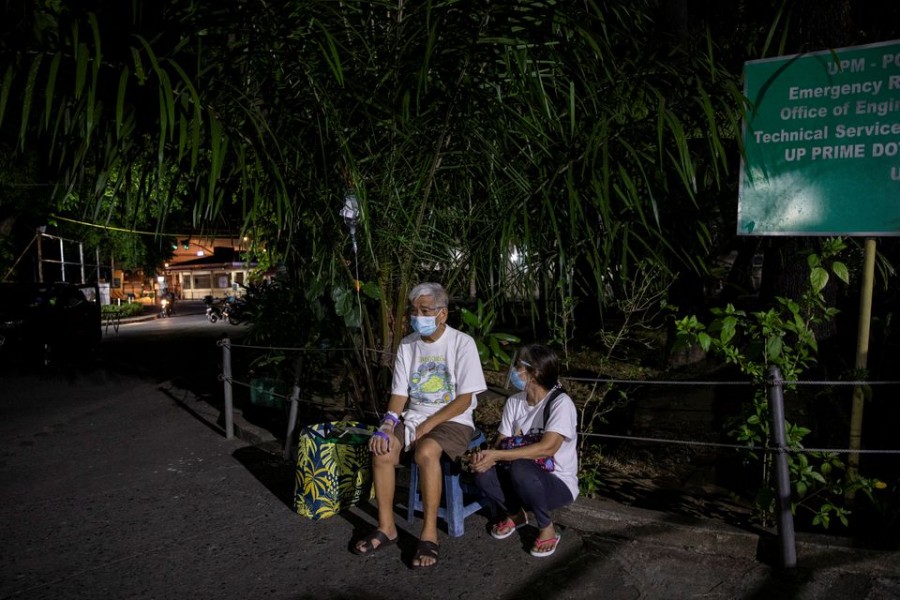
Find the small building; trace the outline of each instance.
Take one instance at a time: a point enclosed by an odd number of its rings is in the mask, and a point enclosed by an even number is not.
[[[164,274],[158,278],[159,291],[165,288],[181,299],[194,300],[202,300],[206,295],[219,299],[228,296],[242,296],[242,287],[249,279],[249,275],[255,265],[244,262],[240,251],[232,245],[214,245],[210,248],[176,254],[165,266]]]

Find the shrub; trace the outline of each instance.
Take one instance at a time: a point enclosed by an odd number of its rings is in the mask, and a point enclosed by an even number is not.
[[[139,303],[133,302],[135,303],[124,303],[120,305],[113,304],[101,306],[101,314],[103,318],[112,317],[117,315],[121,318],[124,318],[142,315],[144,309],[144,305]]]

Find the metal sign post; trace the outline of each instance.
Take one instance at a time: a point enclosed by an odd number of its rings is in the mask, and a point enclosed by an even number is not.
[[[860,302],[857,347],[855,366],[858,372],[866,369],[868,356],[872,301],[874,282],[874,267],[876,252],[876,241],[870,238],[865,241],[865,257]],[[849,441],[849,450],[854,451],[861,450],[861,439],[864,405],[864,389],[860,386],[856,386],[854,390],[851,411],[851,419]],[[857,474],[861,455],[857,452],[851,452],[848,459],[848,470],[852,480]],[[846,494],[847,500],[853,500],[855,493],[851,491]]]

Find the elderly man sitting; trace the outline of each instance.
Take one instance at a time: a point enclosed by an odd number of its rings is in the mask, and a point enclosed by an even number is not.
[[[401,341],[394,364],[391,398],[379,429],[370,439],[369,447],[373,455],[373,478],[378,511],[378,528],[354,544],[354,552],[362,555],[372,553],[395,543],[398,537],[393,508],[396,481],[395,470],[403,451],[412,452],[420,473],[423,520],[421,535],[412,564],[413,568],[433,567],[438,562],[437,517],[442,490],[441,456],[445,453],[454,460],[465,452],[474,432],[473,412],[477,404],[476,395],[487,387],[474,340],[469,336],[448,326],[448,293],[438,283],[421,283],[409,293],[411,334]]]

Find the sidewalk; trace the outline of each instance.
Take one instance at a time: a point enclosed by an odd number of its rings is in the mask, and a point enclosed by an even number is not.
[[[655,548],[696,554],[694,560],[701,564],[709,557],[732,559],[766,572],[766,576],[777,582],[774,598],[900,598],[900,552],[879,551],[856,547],[852,540],[834,536],[800,533],[796,534],[797,570],[792,573],[783,573],[778,567],[780,559],[777,531],[747,531],[712,519],[692,518],[628,506],[610,501],[580,497],[574,504],[557,512],[556,523],[585,537],[635,545],[650,544]],[[270,432],[246,421],[238,411],[234,415],[235,437],[281,457],[283,449],[280,440]],[[214,407],[208,406],[207,421],[221,424],[225,420]],[[694,577],[693,565],[680,565],[676,569],[689,569],[679,575],[679,579]],[[704,598],[752,597],[702,594]],[[862,588],[879,591],[873,595],[858,594]],[[687,597],[674,594],[654,597],[676,598]],[[810,596],[803,591],[806,586],[813,592]],[[403,484],[402,475],[397,479]],[[673,580],[669,585],[678,586]]]
[[[603,501],[580,500],[557,516],[564,533],[558,552],[541,561],[528,555],[530,527],[502,543],[490,538],[483,515],[468,517],[463,538],[440,537],[440,564],[430,571],[408,569],[419,526],[398,518],[401,542],[370,557],[357,557],[349,551],[350,542],[375,524],[375,508],[370,502],[321,522],[301,518],[292,511],[293,465],[281,459],[275,437],[234,415],[238,439],[224,439],[220,410],[182,389],[116,373],[98,372],[87,375],[64,373],[4,377],[0,397],[0,498],[5,508],[0,515],[4,551],[0,560],[0,599],[224,599],[553,598],[576,599],[689,598],[900,598],[900,555],[848,549],[833,541],[804,538],[798,549],[800,572],[788,578],[755,557],[761,536],[705,520],[680,518]]]

